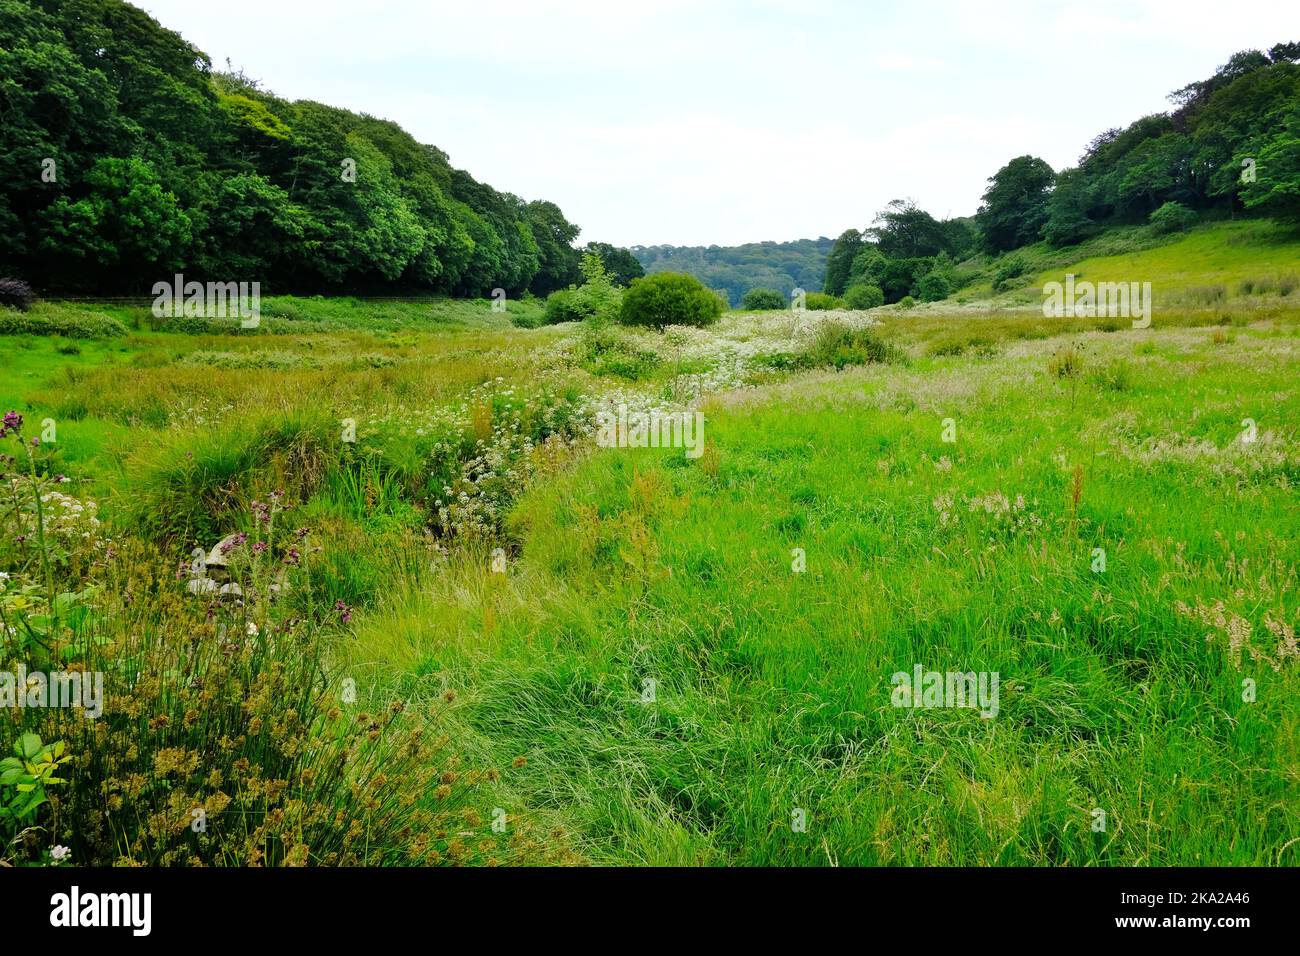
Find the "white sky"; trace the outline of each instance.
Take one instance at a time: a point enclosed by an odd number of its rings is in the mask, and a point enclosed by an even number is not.
[[[620,244],[720,244],[832,236],[851,226],[862,227],[892,198],[911,197],[937,216],[973,214],[988,177],[1017,154],[1037,154],[1058,169],[1073,164],[1093,135],[1168,107],[1167,92],[1213,73],[1235,51],[1300,39],[1300,3],[1293,0],[1086,0],[879,3],[866,0],[457,0],[220,0],[134,0],[167,27],[178,31],[224,68],[226,57],[282,97],[312,99],[397,121],[417,138],[446,150],[454,164],[501,190],[554,201],[583,229],[581,239]]]

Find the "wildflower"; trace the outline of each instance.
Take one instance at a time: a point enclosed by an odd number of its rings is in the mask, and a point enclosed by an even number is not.
[[[50,858],[57,864],[66,860],[71,856],[71,851],[67,846],[57,845],[50,850]]]
[[[234,549],[245,544],[248,538],[247,533],[241,532],[222,544],[220,550],[223,555],[229,554]]]
[[[341,600],[336,600],[335,609],[340,612],[340,617],[341,623],[346,624],[350,622],[352,616],[353,608],[349,606]]]

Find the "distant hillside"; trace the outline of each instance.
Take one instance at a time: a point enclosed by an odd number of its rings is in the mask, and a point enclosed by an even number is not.
[[[795,287],[810,291],[821,291],[827,258],[834,243],[833,239],[822,237],[788,242],[760,242],[731,247],[709,246],[634,246],[630,249],[648,273],[676,271],[694,275],[711,288],[726,291],[732,305],[737,305],[746,292],[754,288],[774,288],[788,296]]]

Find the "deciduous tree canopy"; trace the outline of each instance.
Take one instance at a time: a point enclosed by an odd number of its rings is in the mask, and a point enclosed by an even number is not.
[[[122,0],[0,0],[0,106],[5,132],[0,145],[0,271],[23,275],[44,290],[143,293],[174,268],[195,279],[262,281],[267,291],[396,290],[484,295],[499,287],[512,294],[561,288],[578,278],[577,228],[552,201],[529,202],[477,181],[434,146],[419,143],[395,123],[309,101],[286,102],[239,73],[213,71],[209,57]]]

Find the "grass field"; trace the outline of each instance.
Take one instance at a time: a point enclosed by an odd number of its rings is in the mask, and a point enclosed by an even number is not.
[[[105,338],[6,336],[0,399],[23,415],[26,438],[52,419],[58,435],[37,449],[37,477],[96,512],[99,525],[69,524],[42,558],[19,478],[6,513],[5,656],[106,672],[105,717],[7,708],[10,730],[66,740],[73,756],[42,835],[14,852],[39,857],[41,840],[72,846],[75,862],[1171,865],[1300,863],[1300,507],[1300,308],[1278,291],[1158,310],[1150,329],[1016,312],[728,313],[714,329],[653,332],[534,325],[533,305],[502,317],[483,303],[268,302],[269,335],[155,330],[144,308],[117,307],[126,334]],[[705,450],[595,448],[593,416],[614,404],[704,411]],[[1126,259],[1185,289],[1287,271],[1267,255],[1218,269],[1171,244]],[[921,670],[998,676],[995,713],[900,696],[894,677]],[[239,599],[194,587],[193,551],[244,531],[218,581],[242,582]],[[1109,266],[1089,259],[1077,270],[1099,280]]]

